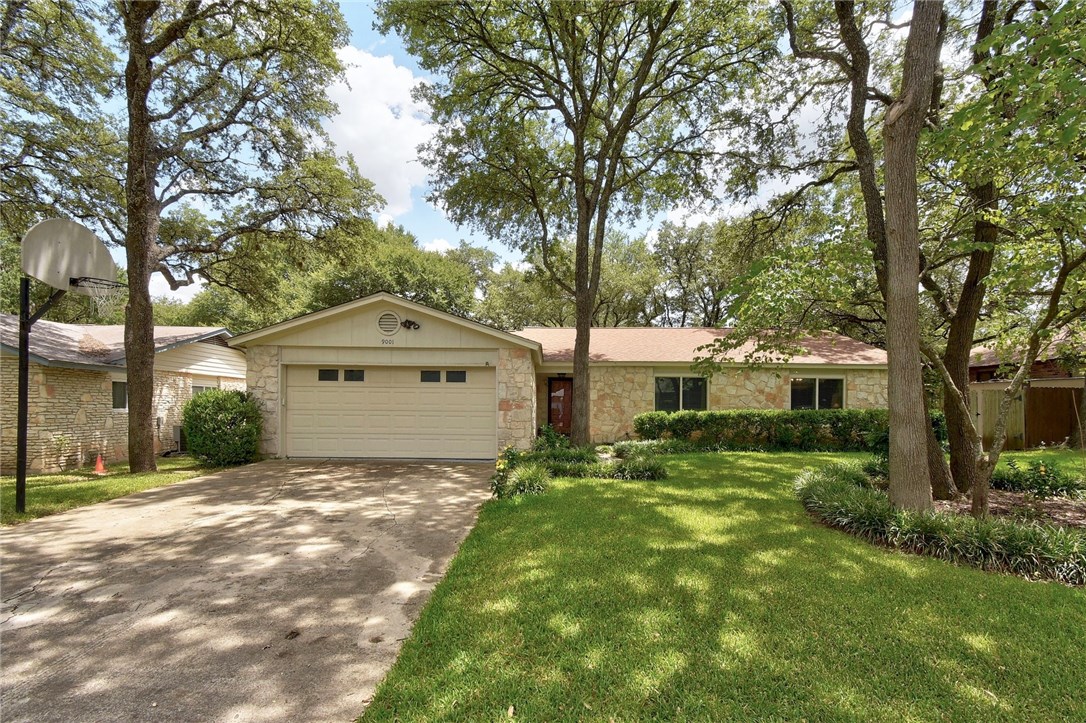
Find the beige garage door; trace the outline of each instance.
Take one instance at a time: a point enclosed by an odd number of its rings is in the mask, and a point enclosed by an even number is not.
[[[373,457],[423,459],[493,459],[496,455],[496,407],[495,372],[493,368],[447,368],[288,366],[285,418],[288,457]]]

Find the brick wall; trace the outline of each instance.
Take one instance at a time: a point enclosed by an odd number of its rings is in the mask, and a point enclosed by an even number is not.
[[[112,381],[124,378],[104,371],[45,367],[31,363],[29,378],[28,469],[33,472],[48,472],[80,466],[93,461],[100,452],[108,463],[127,459],[128,411],[112,409]],[[180,425],[182,405],[191,397],[192,376],[184,373],[156,371],[154,413],[156,453],[173,447],[173,426]],[[18,361],[16,357],[3,356],[0,361],[0,469],[6,474],[14,473],[17,453],[17,429]],[[219,382],[225,389],[237,382],[224,378]]]

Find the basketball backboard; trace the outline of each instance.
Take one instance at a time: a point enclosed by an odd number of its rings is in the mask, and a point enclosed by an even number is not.
[[[118,270],[108,250],[95,234],[80,224],[67,219],[48,219],[37,224],[27,231],[22,241],[22,269],[24,273],[54,288],[88,296],[96,296],[104,293],[99,286],[74,284],[71,279],[95,279],[107,282],[116,282]]]

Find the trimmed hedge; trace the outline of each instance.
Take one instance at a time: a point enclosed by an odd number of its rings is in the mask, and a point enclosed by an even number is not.
[[[262,432],[262,416],[257,400],[246,392],[231,390],[211,389],[193,397],[184,406],[182,412],[182,423],[187,439],[189,452],[199,459],[215,466],[227,466],[244,464],[257,460]]]
[[[1086,532],[1047,524],[1025,523],[1002,519],[977,519],[967,516],[942,513],[919,513],[894,509],[885,493],[873,487],[859,465],[843,463],[803,472],[795,481],[795,491],[803,507],[820,521],[876,544],[916,554],[922,554],[991,571],[1007,572],[1031,579],[1048,579],[1071,585],[1086,585]]]
[[[491,479],[491,487],[496,497],[507,497],[523,494],[545,492],[546,484],[523,484],[520,478],[521,469],[533,468],[528,480],[533,483],[539,479],[536,467],[546,472],[547,477],[590,478],[632,480],[654,480],[665,479],[668,474],[664,464],[652,454],[638,454],[627,458],[610,461],[602,461],[593,447],[548,448],[526,451],[511,447],[502,451],[497,461],[495,473]]]
[[[877,451],[883,437],[888,436],[888,413],[886,409],[850,410],[746,410],[659,412],[642,413],[634,418],[634,429],[640,437],[647,440],[672,439],[690,442],[697,448],[712,448],[722,451],[800,450],[805,451]]]

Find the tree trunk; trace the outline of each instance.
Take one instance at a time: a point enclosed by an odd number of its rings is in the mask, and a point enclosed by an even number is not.
[[[951,458],[951,469],[956,487],[963,492],[970,490],[979,474],[977,467],[980,450],[976,448],[969,427],[977,422],[970,416],[964,416],[950,396],[960,390],[968,400],[969,376],[969,357],[985,293],[984,279],[990,274],[994,253],[994,245],[998,239],[998,228],[985,217],[985,212],[996,210],[997,194],[994,183],[990,182],[970,189],[976,215],[973,232],[975,249],[971,254],[967,273],[949,329],[947,345],[943,356],[944,364],[957,389],[945,389],[944,401]]]
[[[928,469],[931,479],[932,498],[939,500],[948,500],[955,499],[958,494],[942,446],[937,438],[929,417],[927,428],[926,440]]]
[[[1073,446],[1086,451],[1086,388],[1078,390],[1078,395],[1079,402],[1076,423],[1077,435],[1077,439]],[[1086,374],[1086,369],[1082,373]]]
[[[128,58],[125,77],[128,120],[128,153],[125,184],[127,223],[125,236],[129,290],[126,311],[125,344],[128,390],[128,449],[130,468],[133,472],[154,471],[156,467],[154,444],[153,405],[154,385],[154,334],[153,313],[149,290],[149,280],[154,267],[152,255],[156,245],[160,217],[155,191],[154,141],[148,106],[152,80],[151,60],[144,41],[147,24],[158,5],[151,3],[133,3],[124,14]]]
[[[938,41],[942,2],[922,2],[915,5],[905,55],[900,96],[888,112],[884,128],[887,261],[887,346],[889,361],[889,400],[890,416],[889,495],[892,504],[899,508],[924,510],[932,508],[932,491],[927,459],[927,419],[920,360],[918,279],[919,273],[919,227],[917,204],[916,155],[919,136],[930,101],[939,49]]]
[[[987,516],[988,512],[990,478],[992,470],[990,466],[984,465],[978,471],[971,493],[971,515],[976,518],[983,518]]]

